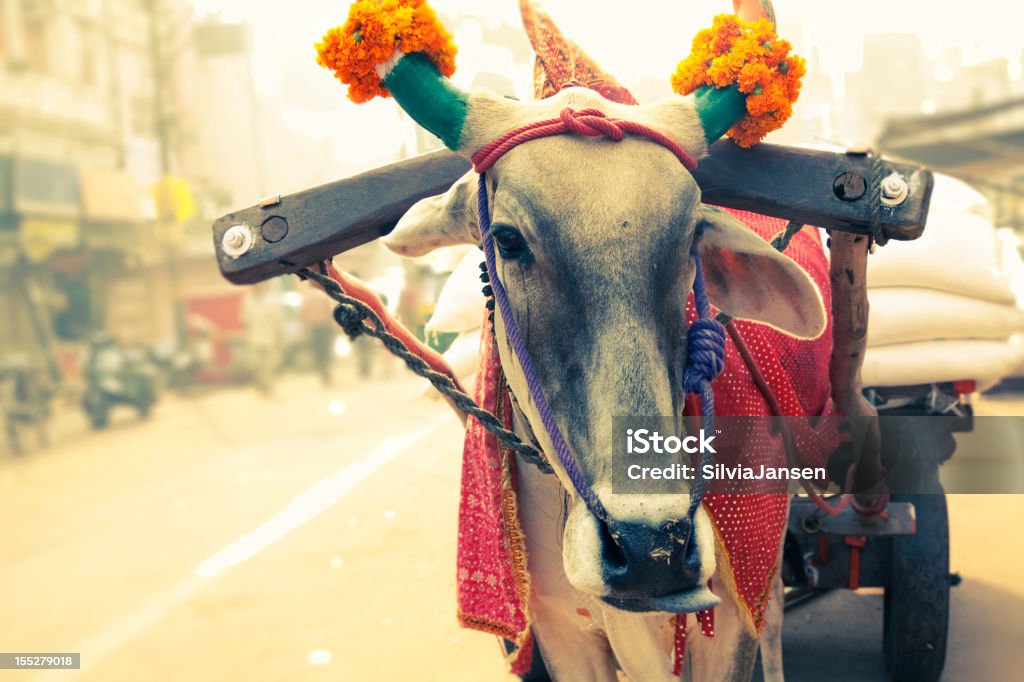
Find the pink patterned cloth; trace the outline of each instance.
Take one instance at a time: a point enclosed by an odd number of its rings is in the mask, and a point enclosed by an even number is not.
[[[514,461],[510,452],[472,416],[468,421],[464,445],[459,518],[459,532],[457,558],[457,583],[458,617],[462,626],[498,635],[514,643],[516,648],[509,658],[513,672],[522,673],[530,668],[532,653],[529,610],[530,580],[527,570],[525,544],[519,520],[514,481]],[[481,334],[480,361],[474,397],[479,405],[497,415],[507,427],[511,426],[510,403],[494,341],[492,324],[485,317]]]

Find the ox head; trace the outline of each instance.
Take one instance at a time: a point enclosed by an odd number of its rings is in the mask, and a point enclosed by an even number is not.
[[[611,489],[613,416],[681,414],[684,398],[682,380],[686,341],[685,302],[696,274],[691,252],[697,234],[711,303],[732,316],[764,323],[797,337],[814,338],[824,330],[826,318],[820,294],[805,272],[728,214],[702,204],[697,182],[670,151],[646,139],[627,137],[621,141],[563,135],[531,141],[508,152],[485,174],[498,274],[555,419],[583,473],[608,512],[607,521],[598,520],[579,499],[554,457],[549,457],[570,499],[563,537],[563,563],[571,584],[618,607],[636,610],[691,611],[715,603],[704,587],[715,566],[713,534],[704,510],[689,518],[689,495],[615,495]],[[542,101],[520,102],[480,93],[462,93],[436,73],[409,83],[398,70],[414,66],[407,57],[384,72],[385,82],[403,107],[454,150],[468,157],[501,134],[530,122],[557,117],[564,108],[600,110],[610,117],[640,122],[672,138],[697,159],[739,117],[728,101],[676,96],[647,106],[618,105],[585,88],[568,88]],[[481,243],[477,217],[477,174],[469,173],[444,194],[415,204],[384,242],[402,255],[419,256],[441,246]],[[495,314],[495,334],[508,381],[546,453],[553,453],[517,358],[508,345],[505,319]],[[677,416],[679,436],[685,427]]]

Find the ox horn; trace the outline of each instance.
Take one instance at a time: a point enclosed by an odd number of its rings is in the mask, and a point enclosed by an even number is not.
[[[720,88],[705,86],[698,89],[694,94],[694,107],[700,120],[707,145],[719,139],[747,114],[746,97],[735,86]],[[770,23],[775,24],[775,15],[771,0],[732,0],[733,8],[737,17],[746,21],[755,21],[762,18],[767,19]]]
[[[347,85],[349,98],[358,103],[380,96],[391,96],[421,126],[441,139],[447,147],[466,156],[472,152],[479,135],[466,132],[474,128],[472,121],[481,117],[472,112],[480,96],[464,92],[446,78],[454,71],[455,47],[449,34],[425,0],[357,0],[351,4],[345,24],[328,30],[321,42],[316,45],[318,64],[335,72],[335,77]],[[511,102],[494,98],[498,102],[484,103],[480,108],[487,113],[512,106]]]
[[[456,86],[444,76],[427,56],[420,52],[408,54],[397,52],[389,62],[377,67],[378,74],[391,95],[396,101],[420,126],[440,138],[447,147],[458,152],[465,147],[462,133],[468,116],[470,95]]]

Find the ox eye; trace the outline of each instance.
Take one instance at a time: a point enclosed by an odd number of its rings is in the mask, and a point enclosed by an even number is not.
[[[526,251],[526,242],[520,233],[513,228],[505,226],[500,226],[493,229],[492,233],[492,237],[499,251],[503,258],[512,259],[522,256]]]

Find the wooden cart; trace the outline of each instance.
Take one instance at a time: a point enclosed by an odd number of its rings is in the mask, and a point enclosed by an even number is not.
[[[969,427],[967,408],[939,434],[903,432],[877,419],[876,403],[886,407],[884,392],[863,389],[860,378],[867,328],[866,261],[873,243],[916,239],[923,232],[932,188],[932,174],[920,168],[884,161],[862,151],[839,154],[767,145],[744,150],[725,139],[714,144],[708,158],[693,172],[706,202],[830,229],[834,344],[831,372],[834,399],[842,415],[866,421],[864,442],[850,456],[858,461],[855,485],[866,505],[876,495],[885,472],[902,480],[901,489],[913,491],[893,496],[884,515],[864,516],[850,509],[831,517],[801,495],[792,501],[787,542],[787,579],[792,603],[828,588],[885,587],[884,652],[889,671],[895,680],[936,680],[945,660],[949,606],[948,529],[945,499],[937,476],[938,465],[952,453],[950,431]],[[417,200],[443,192],[470,168],[467,162],[449,151],[436,151],[293,195],[273,197],[218,219],[212,229],[221,272],[231,283],[250,284],[308,267],[386,234]],[[905,191],[902,201],[890,196],[883,207],[872,205],[872,182],[894,176]],[[926,402],[914,408],[925,415],[927,400],[937,392],[953,392],[949,385],[907,388]],[[917,404],[900,397],[900,406]]]

